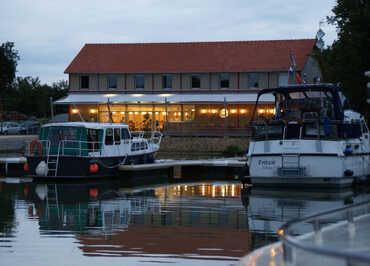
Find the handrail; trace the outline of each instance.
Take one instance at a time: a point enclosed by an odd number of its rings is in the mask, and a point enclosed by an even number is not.
[[[358,217],[365,214],[370,215],[370,200],[362,203],[356,204],[338,209],[324,212],[308,217],[292,221],[285,224],[277,231],[283,243],[284,253],[284,258],[285,262],[295,265],[292,254],[290,249],[294,248],[309,252],[316,254],[333,257],[337,259],[340,258],[350,262],[357,261],[369,263],[370,261],[370,255],[352,252],[350,251],[331,248],[321,245],[319,246],[315,244],[321,236],[321,229],[326,227],[320,228],[320,219],[327,218],[335,215],[336,216],[345,214],[347,218],[344,222],[348,222],[349,230],[354,229],[354,212],[365,209],[365,212],[357,213],[356,217]],[[290,234],[292,227],[292,226],[303,223],[312,223],[313,227],[314,239],[313,244],[306,242],[302,242]],[[333,225],[338,225],[338,221],[337,223]]]

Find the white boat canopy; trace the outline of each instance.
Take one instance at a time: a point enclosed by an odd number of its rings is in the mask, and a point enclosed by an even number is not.
[[[171,93],[163,94],[96,94],[72,93],[66,97],[54,102],[54,104],[106,104],[108,101],[112,104],[121,104],[119,103],[132,104],[148,103],[157,104],[183,104],[206,103],[235,103],[254,104],[257,97],[257,93],[245,93],[223,94],[169,94]],[[258,102],[268,104],[273,104],[275,100],[273,94],[263,94]]]

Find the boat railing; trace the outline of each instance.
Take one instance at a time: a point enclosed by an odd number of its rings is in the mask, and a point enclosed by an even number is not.
[[[325,120],[306,118],[308,119],[282,120],[258,120],[252,122],[252,140],[258,140],[303,139],[326,139],[330,140],[345,139],[357,138],[361,136],[361,128],[359,123],[349,123],[338,120]]]
[[[325,212],[305,218],[289,222],[282,226],[278,231],[283,244],[283,256],[285,265],[369,265],[370,261],[370,229],[369,225],[370,221],[370,201],[361,203],[338,209]],[[297,232],[301,232],[299,236]],[[302,235],[302,228],[304,231]]]
[[[60,148],[59,155],[65,156],[65,155],[86,156],[97,155],[101,155],[103,144],[103,142],[93,141],[83,141],[67,140],[64,140],[60,141]]]
[[[144,137],[144,133],[146,132],[142,131],[132,131],[131,134],[132,138],[142,138]]]

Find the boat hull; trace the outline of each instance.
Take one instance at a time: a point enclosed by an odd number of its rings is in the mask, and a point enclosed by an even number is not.
[[[47,161],[46,156],[35,156],[27,157],[27,163],[29,168],[28,177],[53,180],[58,179],[92,179],[112,177],[116,177],[122,175],[118,168],[119,164],[124,164],[128,165],[150,163],[154,162],[154,153],[147,153],[133,156],[127,156],[107,157],[87,157],[65,156],[59,156],[57,173],[49,168],[47,176],[36,175],[36,168],[40,163],[42,161]],[[98,171],[93,174],[90,170],[90,164],[98,164]],[[49,160],[54,158],[50,156]]]

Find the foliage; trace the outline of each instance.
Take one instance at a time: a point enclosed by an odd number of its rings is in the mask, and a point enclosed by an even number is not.
[[[12,42],[7,42],[0,45],[0,94],[2,95],[8,91],[11,87],[11,85],[15,78],[16,69],[17,65],[17,61],[19,60],[18,51],[14,50],[14,43]]]
[[[343,92],[349,100],[352,108],[368,116],[369,118],[369,107],[366,101],[366,85],[367,81],[364,75],[365,71],[370,70],[370,1],[366,0],[337,0],[337,3],[333,10],[334,15],[327,18],[328,23],[337,26],[338,39],[330,46],[322,51],[317,51],[316,55],[322,68],[324,81],[336,84],[339,83],[343,90]]]
[[[244,151],[238,146],[232,145],[228,145],[230,146],[227,146],[225,150],[224,150],[222,154],[223,154],[224,157],[231,157],[240,156],[244,155],[245,151]]]
[[[52,97],[53,101],[65,96],[68,94],[67,81],[60,81],[55,83],[51,86],[45,84],[41,84],[39,78],[25,77],[17,77],[13,85],[13,89],[7,96],[4,100],[6,110],[9,111],[15,110],[25,114],[29,116],[42,117],[50,117],[50,97]]]

